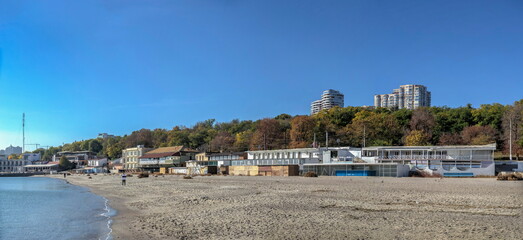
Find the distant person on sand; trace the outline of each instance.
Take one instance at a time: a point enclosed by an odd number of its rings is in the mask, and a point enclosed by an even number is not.
[[[66,173],[64,173],[64,178],[66,178]]]
[[[126,175],[124,172],[121,177],[122,179],[122,185],[126,185]]]

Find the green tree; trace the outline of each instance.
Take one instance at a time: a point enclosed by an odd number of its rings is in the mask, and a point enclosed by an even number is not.
[[[288,120],[292,119],[292,116],[288,114],[284,114],[286,113],[282,114],[281,114],[275,117],[274,119],[279,120]]]
[[[236,151],[245,151],[249,150],[249,148],[254,132],[253,130],[245,130],[247,131],[240,132],[235,135],[235,141],[234,146]]]
[[[65,156],[62,156],[59,161],[59,165],[62,170],[68,170],[73,168],[74,166],[74,164],[69,161]]]
[[[40,156],[43,156],[45,154],[46,150],[43,148],[39,148],[35,150],[31,153],[37,153],[38,154],[39,152]]]
[[[402,130],[396,118],[392,114],[385,112],[379,113],[367,111],[362,111],[357,113],[355,118],[353,119],[352,124],[348,125],[346,129],[348,146],[362,146],[365,139],[365,146],[392,145],[399,145],[402,137]]]
[[[88,150],[92,152],[97,154],[103,150],[103,146],[102,145],[99,141],[98,139],[94,139],[90,141],[89,142],[88,146]]]
[[[474,121],[481,126],[490,126],[496,130],[501,132],[502,126],[502,122],[503,116],[508,107],[498,103],[493,104],[483,104],[479,108],[472,110],[472,114]]]

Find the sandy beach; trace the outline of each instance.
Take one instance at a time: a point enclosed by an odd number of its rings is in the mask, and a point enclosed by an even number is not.
[[[66,177],[70,183],[87,187],[95,193],[108,198],[111,206],[119,212],[113,220],[114,239],[427,239],[523,239],[523,182],[503,182],[490,178],[445,179],[433,178],[326,177],[313,178],[295,177],[260,177],[206,176],[184,179],[180,176],[162,176],[146,178],[128,177],[128,186],[120,186],[120,176],[104,175],[91,176],[76,175]]]

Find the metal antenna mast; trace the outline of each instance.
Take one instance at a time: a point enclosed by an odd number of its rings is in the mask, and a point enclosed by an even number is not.
[[[22,153],[25,153],[25,113],[23,113],[23,140]]]

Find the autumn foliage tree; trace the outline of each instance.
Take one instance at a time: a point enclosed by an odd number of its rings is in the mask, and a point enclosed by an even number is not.
[[[430,137],[425,131],[421,130],[413,130],[409,132],[409,133],[405,138],[405,145],[408,146],[421,146],[430,145]]]
[[[181,145],[201,151],[237,151],[311,147],[315,135],[318,143],[325,147],[326,133],[329,133],[329,146],[351,146],[355,147],[385,145],[448,145],[497,143],[498,148],[508,154],[511,138],[513,154],[517,157],[523,153],[523,99],[509,105],[485,104],[476,109],[470,105],[455,108],[445,107],[419,108],[415,110],[401,109],[354,107],[335,107],[311,116],[292,116],[288,114],[280,114],[273,118],[267,118],[255,121],[235,119],[227,122],[216,122],[213,118],[199,122],[192,126],[175,126],[170,129],[141,129],[126,135],[105,139],[89,139],[65,144],[61,146],[38,150],[46,160],[50,160],[55,153],[62,151],[72,151],[91,150],[99,156],[104,156],[115,159],[121,156],[122,149],[139,145],[154,148]]]
[[[280,124],[277,119],[266,118],[261,120],[257,124],[256,130],[254,133],[250,143],[251,149],[255,149],[259,150],[274,149],[278,148],[278,142],[281,141],[282,135],[280,131]]]
[[[475,126],[471,126],[464,128],[461,134],[461,138],[463,142],[463,144],[468,145],[482,145],[486,144],[495,143],[496,139],[496,130],[489,125],[482,126],[476,125]]]
[[[220,131],[214,138],[211,142],[211,149],[217,151],[221,152],[225,152],[232,151],[234,147],[235,137],[230,134],[230,133],[224,131]]]
[[[291,140],[290,147],[293,148],[298,148],[311,147],[313,140],[315,121],[313,117],[307,116],[297,116],[291,120],[291,125],[290,136]]]

